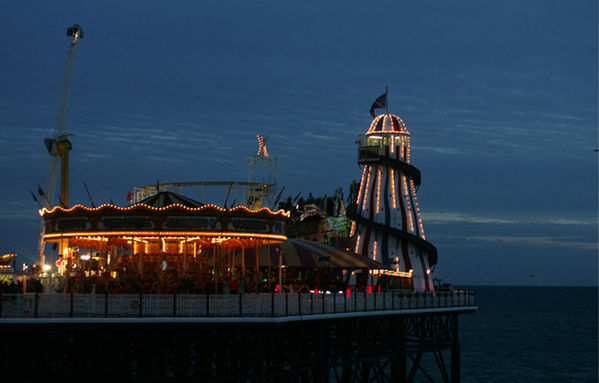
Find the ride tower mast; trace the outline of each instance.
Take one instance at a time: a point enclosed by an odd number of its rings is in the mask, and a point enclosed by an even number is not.
[[[67,137],[74,135],[65,131],[66,117],[68,98],[74,58],[75,46],[84,35],[82,27],[78,23],[67,28],[66,35],[73,38],[69,46],[61,90],[57,115],[52,138],[48,138],[44,139],[44,143],[50,155],[50,159],[48,171],[48,177],[46,187],[45,196],[46,208],[52,209],[56,195],[56,190],[58,175],[58,162],[61,161],[61,176],[60,193],[58,204],[64,207],[68,207],[69,197],[69,152],[73,146]],[[45,265],[45,259],[44,250],[45,244],[43,237],[45,227],[42,225],[38,247],[41,264]],[[59,251],[61,254],[64,246],[61,241]]]

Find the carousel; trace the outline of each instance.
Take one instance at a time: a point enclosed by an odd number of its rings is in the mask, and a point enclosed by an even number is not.
[[[227,210],[215,205],[202,203],[173,192],[160,192],[129,207],[119,207],[109,203],[93,209],[78,204],[70,208],[56,207],[50,210],[44,208],[40,211],[45,225],[43,240],[58,244],[57,272],[52,281],[54,291],[81,293],[191,293],[294,292],[345,290],[350,284],[355,289],[365,290],[374,275],[378,275],[389,268],[373,260],[351,252],[308,240],[288,239],[284,233],[289,213],[282,210],[274,212],[267,208],[252,210],[241,205]]]
[[[58,271],[54,289],[69,292],[153,292],[157,293],[182,292],[222,291],[224,282],[242,278],[256,290],[260,268],[259,263],[250,264],[245,252],[257,253],[260,248],[285,241],[285,222],[289,214],[282,210],[274,212],[267,208],[251,210],[243,206],[226,209],[210,204],[205,204],[172,192],[160,192],[134,205],[124,208],[109,204],[94,208],[77,205],[70,208],[55,207],[50,210],[43,208],[40,212],[44,221],[44,241],[57,243],[59,250],[56,264]],[[235,258],[240,258],[240,266],[236,265]]]

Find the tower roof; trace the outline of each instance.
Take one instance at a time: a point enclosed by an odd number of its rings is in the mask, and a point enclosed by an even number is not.
[[[391,114],[383,114],[376,117],[372,122],[369,129],[365,134],[388,133],[400,133],[409,134],[405,124],[401,118],[395,115]]]

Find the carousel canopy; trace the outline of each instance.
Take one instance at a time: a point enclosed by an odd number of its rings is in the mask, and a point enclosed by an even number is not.
[[[226,209],[210,204],[204,204],[176,193],[168,192],[161,192],[127,208],[107,204],[92,209],[78,204],[68,209],[58,206],[49,210],[45,208],[40,210],[44,223],[44,239],[57,241],[61,238],[81,238],[114,236],[144,238],[160,238],[201,237],[237,238],[285,241],[285,222],[289,216],[288,212],[281,210],[274,212],[267,208],[252,210],[242,206]]]
[[[9,265],[16,259],[17,255],[16,253],[9,253],[1,255],[0,256],[0,266],[7,266]]]
[[[156,194],[140,201],[139,204],[143,204],[149,206],[157,208],[161,208],[176,204],[185,206],[191,208],[195,208],[204,206],[204,204],[202,203],[174,192],[164,191]]]

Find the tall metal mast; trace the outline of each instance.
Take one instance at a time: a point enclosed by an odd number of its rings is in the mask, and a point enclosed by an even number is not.
[[[68,99],[75,49],[74,49],[80,38],[85,37],[82,27],[76,23],[67,29],[66,35],[73,38],[68,51],[56,120],[52,138],[45,138],[44,143],[51,157],[48,170],[48,178],[46,188],[46,203],[48,208],[52,208],[55,198],[58,175],[58,163],[59,159],[61,163],[61,180],[59,204],[65,207],[68,206],[68,197],[69,152],[72,146],[67,137],[73,135],[65,131],[66,115]],[[39,241],[38,249],[42,264],[45,264],[43,235],[45,230],[43,223]]]

